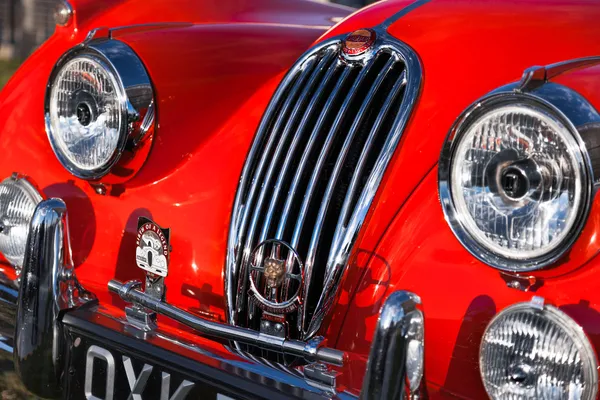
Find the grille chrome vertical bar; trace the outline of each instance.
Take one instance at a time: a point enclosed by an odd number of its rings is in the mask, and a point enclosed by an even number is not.
[[[401,76],[396,82],[390,91],[371,129],[362,151],[347,192],[344,201],[336,226],[337,227],[334,234],[332,249],[328,261],[328,265],[333,261],[331,255],[335,254],[337,250],[337,246],[341,234],[346,224],[349,212],[351,212],[350,205],[357,189],[357,185],[364,169],[367,158],[370,154],[372,145],[384,119],[387,115],[394,101],[399,94],[401,89],[405,87],[407,82],[406,77],[406,70],[403,70]]]
[[[328,99],[311,134],[311,138],[316,136],[331,108],[333,102],[339,93],[342,86],[348,78],[352,68],[345,68],[337,82],[335,87]],[[288,194],[277,230],[276,237],[281,238],[286,227],[287,220],[289,216],[292,203],[295,197],[296,192],[300,179],[300,175],[296,174],[292,183]],[[334,130],[330,130],[325,142],[324,146],[318,159],[322,162],[317,162],[313,174],[322,167],[324,159],[321,155],[324,149],[330,145]],[[301,211],[298,222],[294,231],[292,242],[292,246],[297,245],[297,237],[302,227],[301,220],[302,222],[306,213]],[[309,202],[314,189],[314,179],[311,179],[312,185],[310,183],[305,196],[303,204]],[[299,165],[298,172],[302,172],[308,159],[308,153],[305,153],[303,156]],[[303,211],[306,207],[302,207]]]
[[[276,139],[276,134],[271,132],[266,147],[260,159],[252,180],[248,196],[240,211],[242,212],[241,219],[238,224],[235,225],[236,235],[234,239],[234,246],[238,255],[240,250],[245,251],[245,249],[239,249],[239,244],[244,235],[255,194],[258,188],[258,182],[267,161],[268,155]],[[283,104],[282,109],[289,109],[289,106],[296,93],[300,88],[303,81],[307,79],[307,75],[301,75],[295,83],[290,94]],[[242,280],[246,283],[245,271],[239,270],[242,279],[238,279],[237,295],[237,299],[240,299],[240,284]],[[308,59],[302,69],[310,69],[316,61],[316,55]],[[285,112],[281,112],[278,117],[274,127],[273,132],[277,132],[278,128],[277,124],[280,124],[286,114]],[[234,265],[235,270],[238,264],[243,268],[243,263],[237,263],[235,257],[231,260]],[[229,307],[235,307],[234,313],[240,311],[235,301]],[[267,130],[269,123],[262,127],[262,129]],[[243,192],[245,188],[241,187],[237,192]],[[247,255],[242,255],[242,257],[247,257]]]
[[[344,267],[347,262],[355,239],[368,211],[386,169],[408,121],[413,105],[417,99],[421,83],[421,67],[417,56],[405,44],[398,42],[397,47],[401,50],[400,54],[405,66],[405,76],[406,82],[402,105],[396,117],[368,179],[355,206],[351,217],[343,232],[344,236],[335,252],[331,251],[329,257],[331,264],[326,265],[328,270],[322,291],[308,329],[308,336],[317,332],[324,318],[338,295]]]
[[[265,240],[269,230],[278,198],[281,191],[281,187],[290,163],[293,153],[288,152],[274,190],[261,232],[259,242]],[[317,102],[320,98],[322,93],[321,90],[329,83],[335,72],[339,68],[340,64],[337,60],[334,60],[317,90],[318,94],[314,96],[309,105],[296,132],[295,140],[298,140],[306,128],[307,122]],[[302,156],[302,160],[306,158],[311,149],[318,131],[319,122],[318,121],[311,134]],[[299,175],[302,171],[302,161],[294,177],[294,182],[298,181]],[[283,232],[279,228],[274,238],[282,240]],[[285,201],[287,206],[287,199],[292,200],[294,192],[290,188],[290,193]],[[321,115],[326,111],[327,105],[321,111]]]
[[[246,266],[249,261],[250,254],[254,246],[259,243],[254,243],[254,236],[257,228],[257,224],[264,201],[270,187],[271,180],[279,159],[283,153],[284,148],[288,137],[291,132],[299,113],[303,108],[304,103],[308,100],[309,94],[318,81],[318,79],[323,71],[334,56],[334,51],[328,51],[325,57],[321,58],[316,66],[310,75],[305,75],[305,77],[310,76],[308,80],[292,109],[283,129],[276,147],[271,159],[260,190],[257,202],[254,206],[251,221],[244,245],[240,270],[245,272],[247,270]],[[239,280],[240,284],[238,288],[237,309],[239,313],[244,307],[246,296],[242,295],[246,289],[247,279],[244,277]],[[279,118],[272,132],[272,137],[278,136],[279,128],[283,118]],[[294,152],[296,140],[293,140],[288,152]],[[266,152],[262,157],[266,157]],[[252,207],[248,207],[249,212]],[[304,83],[305,79],[300,82]]]
[[[300,210],[297,222],[294,229],[291,243],[292,247],[297,246],[302,230],[307,213],[307,210],[317,185],[317,182],[319,178],[333,142],[335,136],[346,111],[357,92],[358,88],[364,80],[369,71],[371,66],[375,63],[375,57],[373,57],[366,66],[364,66],[352,86],[338,112],[325,140],[323,147],[319,155],[308,185]],[[311,281],[313,264],[305,261],[305,284],[303,290],[303,298],[307,300]],[[303,324],[306,317],[306,305],[304,301],[300,306],[298,318],[298,326],[300,331],[303,332]],[[283,231],[287,220],[287,213],[284,213],[278,229],[278,234]],[[351,70],[348,67],[344,72],[347,76]],[[287,208],[289,214],[289,207],[286,203]]]
[[[328,85],[336,72],[340,66],[340,62],[334,58],[321,82],[304,113],[302,119],[295,132],[294,139],[289,151],[287,153],[274,188],[269,205],[258,240],[259,243],[267,239],[268,232],[271,227],[273,216],[285,177],[288,178],[287,173],[292,159],[295,154],[298,141],[302,138],[308,122],[314,111],[316,105],[324,93],[323,91]],[[318,132],[317,128],[313,130],[303,150],[302,159],[303,161],[311,151]],[[303,172],[303,163],[301,162],[301,166],[297,168],[293,180],[296,182]],[[283,296],[286,297],[289,289],[289,280],[283,289]],[[283,239],[283,232],[278,230],[275,236],[276,239]],[[289,258],[286,264],[289,269],[293,264]],[[288,194],[288,199],[294,199],[293,194]],[[328,58],[327,62],[331,61]]]
[[[404,70],[401,76],[390,91],[372,127],[359,159],[356,169],[346,195],[338,221],[332,242],[332,247],[327,262],[324,290],[323,291],[316,308],[319,308],[330,293],[327,289],[335,279],[332,273],[332,266],[336,261],[336,257],[340,252],[340,236],[344,231],[348,231],[346,228],[346,222],[350,208],[350,203],[355,195],[357,183],[362,175],[362,171],[365,165],[366,160],[370,152],[376,134],[379,130],[384,119],[387,115],[396,98],[407,84],[406,75],[406,70]]]
[[[306,283],[304,289],[305,299],[309,297],[312,273],[319,240],[321,235],[326,215],[333,193],[336,184],[352,141],[360,125],[365,117],[367,108],[370,106],[374,98],[375,94],[379,89],[396,60],[392,55],[378,75],[375,81],[371,87],[354,119],[351,127],[346,137],[340,153],[337,159],[322,200],[310,241],[307,259],[305,262],[305,269]],[[346,109],[342,108],[339,113],[345,113]],[[377,58],[373,58],[371,62],[374,63]],[[369,71],[366,67],[362,71]],[[306,332],[309,337],[311,332]],[[303,311],[305,313],[306,307]]]
[[[232,322],[236,320],[234,294],[238,292],[234,290],[235,282],[238,277],[237,264],[235,258],[239,243],[239,222],[244,210],[242,203],[242,197],[249,179],[252,163],[248,160],[253,160],[260,148],[264,138],[266,129],[270,123],[271,117],[276,111],[281,99],[289,86],[301,73],[301,68],[291,71],[286,75],[268,106],[265,112],[265,115],[261,121],[255,139],[243,168],[234,203],[232,218],[228,240],[228,246],[226,260],[226,274],[227,278],[224,280],[227,308],[228,320]]]

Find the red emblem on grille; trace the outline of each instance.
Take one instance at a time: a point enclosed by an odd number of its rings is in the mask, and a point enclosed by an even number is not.
[[[342,50],[345,54],[350,55],[358,55],[364,52],[370,48],[374,42],[376,37],[375,32],[369,29],[359,29],[349,34],[344,41]]]

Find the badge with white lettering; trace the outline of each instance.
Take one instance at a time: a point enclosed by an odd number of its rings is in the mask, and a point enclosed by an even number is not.
[[[169,238],[170,240],[170,229],[164,229],[149,219],[141,216],[138,220],[138,228],[136,242],[136,264],[142,269],[157,276],[166,277],[168,273],[168,269],[170,249]]]

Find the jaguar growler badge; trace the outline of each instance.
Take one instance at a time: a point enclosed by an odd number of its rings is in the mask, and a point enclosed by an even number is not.
[[[282,241],[271,239],[263,242],[256,247],[252,253],[250,261],[249,272],[250,287],[249,296],[251,303],[263,310],[261,325],[261,332],[279,336],[285,336],[286,330],[286,314],[293,312],[300,306],[303,283],[303,265],[296,251],[288,244]]]
[[[361,54],[367,51],[375,42],[376,34],[373,30],[369,29],[359,29],[349,34],[344,41],[342,49],[343,53],[349,56],[356,56]]]

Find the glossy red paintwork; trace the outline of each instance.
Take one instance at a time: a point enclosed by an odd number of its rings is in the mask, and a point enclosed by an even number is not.
[[[121,316],[122,302],[106,292],[107,280],[141,278],[143,274],[134,264],[136,218],[147,215],[163,226],[172,228],[172,250],[167,301],[209,318],[224,319],[223,282],[226,242],[232,205],[242,166],[261,115],[284,72],[322,33],[324,38],[378,25],[413,1],[385,1],[361,10],[325,34],[324,26],[347,12],[316,3],[270,0],[205,2],[191,0],[172,2],[132,0],[106,3],[75,1],[76,19],[70,27],[62,28],[26,62],[0,95],[0,178],[16,171],[32,176],[45,195],[62,197],[67,203],[78,278],[96,294],[108,313]],[[529,300],[533,294],[508,288],[502,274],[472,257],[454,237],[443,217],[437,190],[437,162],[443,141],[452,123],[467,106],[496,87],[518,80],[526,67],[600,54],[600,9],[591,1],[558,0],[505,2],[432,0],[412,10],[391,26],[388,32],[412,47],[421,59],[423,74],[421,94],[359,238],[339,303],[334,310],[327,332],[329,343],[354,354],[352,375],[341,378],[352,392],[358,391],[380,305],[393,290],[408,289],[422,296],[426,321],[426,377],[431,397],[454,395],[476,398],[484,396],[477,363],[480,335],[494,313],[515,302]],[[43,98],[47,78],[59,55],[80,41],[92,27],[161,22],[190,22],[194,24],[133,27],[115,34],[140,54],[157,92],[158,125],[149,158],[138,174],[112,195],[99,197],[87,183],[65,172],[52,153],[43,128]],[[594,344],[600,347],[599,280],[594,271],[600,244],[595,238],[600,226],[598,198],[580,239],[564,259],[548,270],[531,273],[542,286],[535,292],[566,311],[585,327]],[[556,81],[574,88],[600,109],[599,67],[592,67],[557,76]],[[191,341],[210,342],[187,333],[166,318],[160,322]]]

